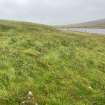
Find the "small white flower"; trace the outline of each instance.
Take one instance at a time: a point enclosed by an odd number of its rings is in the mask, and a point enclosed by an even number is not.
[[[28,97],[28,99],[31,99],[31,97]]]
[[[30,90],[28,93],[29,96],[33,96],[32,92]]]
[[[92,87],[90,86],[87,88],[92,89]]]
[[[38,105],[38,103],[34,104],[37,105]]]
[[[24,102],[23,100],[22,104],[26,103]]]

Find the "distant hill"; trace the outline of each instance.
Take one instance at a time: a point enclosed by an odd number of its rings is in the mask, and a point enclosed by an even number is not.
[[[99,19],[101,20],[97,20],[85,22],[81,23],[68,25],[63,26],[61,27],[71,28],[69,27],[74,28],[105,28],[105,19]]]

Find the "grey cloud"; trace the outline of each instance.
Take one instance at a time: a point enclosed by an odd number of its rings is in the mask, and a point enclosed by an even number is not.
[[[0,18],[7,19],[15,19],[27,21],[32,21],[47,24],[68,24],[72,23],[81,22],[87,20],[92,20],[101,18],[105,18],[105,0],[0,0]]]

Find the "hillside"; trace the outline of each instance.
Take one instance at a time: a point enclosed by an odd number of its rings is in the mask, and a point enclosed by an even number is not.
[[[71,28],[105,28],[105,19],[101,19],[101,20],[90,21],[82,23],[69,25],[62,26],[62,27]]]
[[[59,31],[52,27],[39,24],[28,23],[24,22],[6,21],[0,21],[0,105],[20,105],[26,95],[28,91],[32,91],[32,92],[36,98],[38,105],[105,105],[105,36],[92,36],[88,34],[82,33],[68,33]]]

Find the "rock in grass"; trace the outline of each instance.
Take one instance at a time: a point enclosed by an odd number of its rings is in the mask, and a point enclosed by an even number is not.
[[[21,105],[38,105],[34,96],[32,95],[34,94],[30,91],[29,91],[25,98],[21,103]]]

